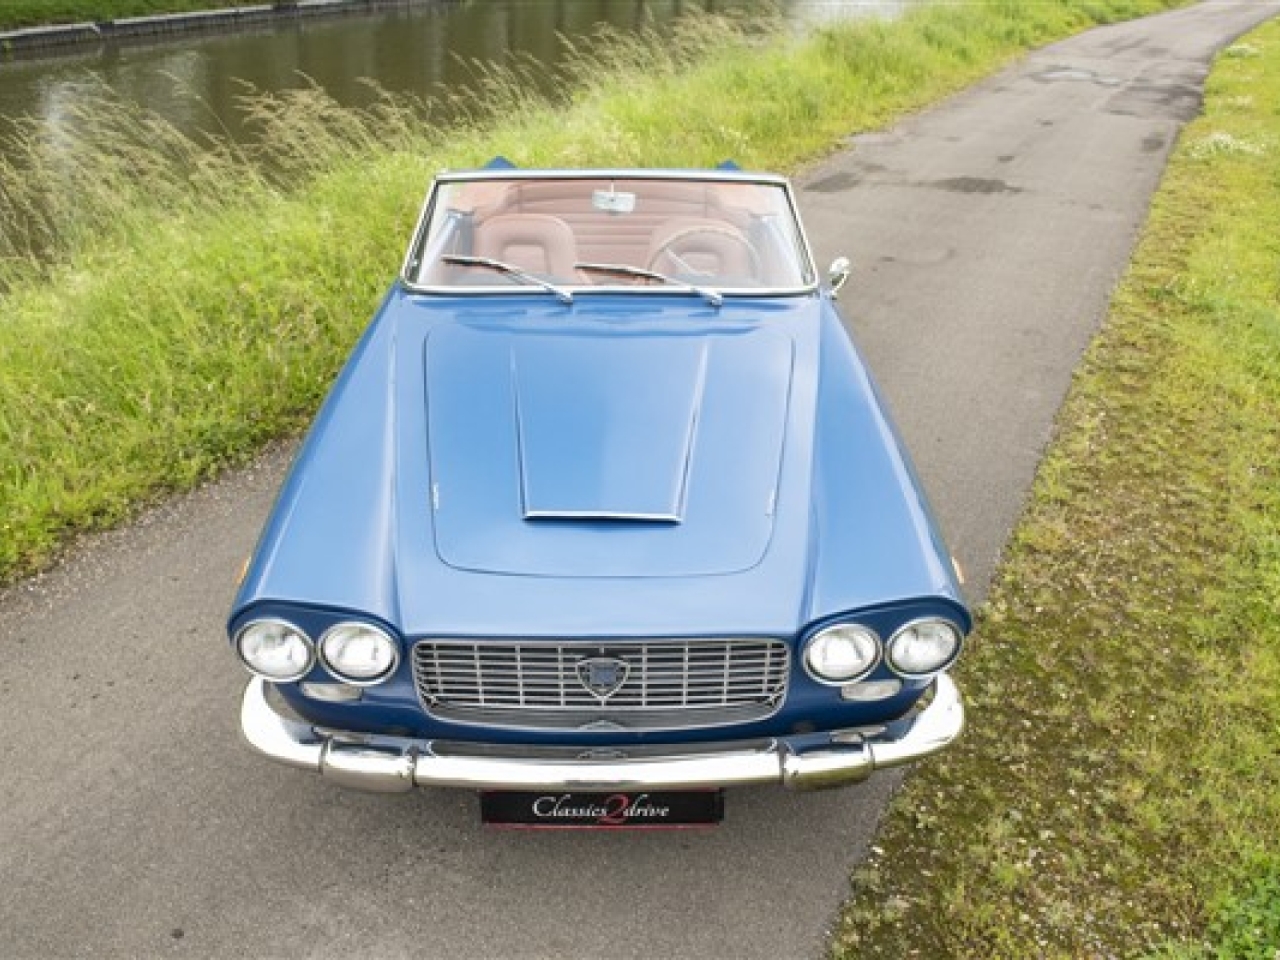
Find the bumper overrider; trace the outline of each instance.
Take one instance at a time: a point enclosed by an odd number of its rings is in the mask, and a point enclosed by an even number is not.
[[[882,728],[778,738],[749,745],[720,747],[709,743],[704,752],[625,756],[625,751],[585,751],[575,759],[550,759],[522,755],[518,745],[496,754],[492,746],[471,756],[457,751],[437,752],[431,740],[353,734],[326,730],[280,715],[267,701],[265,680],[254,677],[243,694],[241,730],[251,746],[274,761],[316,772],[343,786],[379,792],[405,792],[417,787],[450,787],[477,790],[687,790],[775,783],[802,790],[841,786],[864,780],[874,771],[908,764],[942,750],[960,735],[965,718],[962,703],[954,682],[945,674],[936,677],[928,705]]]

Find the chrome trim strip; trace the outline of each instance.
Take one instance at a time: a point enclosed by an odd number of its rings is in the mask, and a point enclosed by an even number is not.
[[[528,168],[512,167],[506,168],[441,171],[434,176],[436,183],[451,183],[494,180],[634,179],[679,181],[732,182],[785,186],[790,181],[781,174],[723,169],[617,168]]]
[[[407,279],[407,275],[402,275],[400,281],[411,294],[461,298],[472,298],[480,296],[494,296],[529,295],[536,292],[536,288],[518,285],[486,286],[434,286],[417,284]],[[564,290],[574,295],[616,294],[650,297],[690,297],[695,291],[680,287],[644,287],[619,285],[561,284]],[[820,285],[816,282],[807,285],[794,287],[717,287],[709,288],[721,296],[745,299],[807,296],[819,291]]]
[[[626,512],[610,510],[567,510],[557,509],[533,510],[525,508],[523,518],[527,520],[608,520],[663,523],[680,523],[683,519],[682,514],[673,512],[665,513]]]
[[[241,727],[250,745],[273,761],[314,771],[344,786],[382,792],[406,792],[414,786],[483,789],[695,789],[777,783],[796,790],[840,786],[864,780],[874,771],[908,764],[942,750],[960,735],[965,717],[958,689],[947,674],[936,677],[931,700],[921,710],[876,732],[868,730],[835,731],[822,746],[805,748],[783,738],[755,745],[734,744],[718,752],[711,743],[700,754],[676,747],[669,756],[647,754],[636,758],[596,757],[588,750],[577,760],[542,759],[516,745],[504,749],[486,744],[473,755],[462,754],[460,744],[450,741],[447,752],[436,753],[430,740],[335,733],[280,716],[267,704],[264,680],[254,677],[247,686],[242,703]]]
[[[512,710],[500,708],[433,707],[429,715],[442,722],[498,730],[599,734],[672,732],[693,729],[714,729],[760,722],[774,716],[782,705],[778,703],[728,707],[646,708],[627,707],[614,709],[603,707],[598,711],[573,713],[563,708],[531,707],[521,711],[520,723],[512,722]]]

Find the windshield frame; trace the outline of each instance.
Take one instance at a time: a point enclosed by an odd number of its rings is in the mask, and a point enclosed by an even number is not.
[[[515,284],[440,285],[420,283],[415,279],[421,269],[429,239],[428,230],[436,204],[446,186],[497,181],[597,180],[686,182],[754,185],[780,189],[794,228],[798,271],[802,274],[802,282],[792,286],[722,286],[711,281],[702,286],[724,297],[747,298],[809,295],[818,289],[820,279],[790,181],[784,176],[726,170],[614,169],[536,169],[502,168],[465,171],[445,171],[436,176],[419,215],[400,273],[399,282],[411,293],[456,297],[538,294],[538,287]],[[630,282],[590,284],[556,281],[554,285],[576,296],[580,294],[625,294],[641,296],[690,296],[689,285],[643,285]]]

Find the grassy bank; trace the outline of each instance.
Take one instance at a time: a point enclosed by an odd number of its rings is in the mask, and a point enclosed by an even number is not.
[[[705,18],[667,35],[589,44],[570,72],[571,99],[557,104],[536,100],[517,71],[483,73],[463,104],[470,119],[446,131],[423,121],[420,107],[390,100],[364,112],[341,110],[316,90],[259,100],[254,111],[264,144],[250,155],[226,144],[192,144],[148,114],[104,100],[66,118],[55,139],[26,124],[10,131],[0,158],[0,345],[0,581],[39,569],[75,531],[116,523],[149,498],[194,484],[223,466],[246,460],[269,438],[296,430],[307,420],[395,270],[429,175],[438,168],[477,165],[498,152],[524,165],[709,166],[731,156],[747,167],[786,170],[828,150],[849,132],[870,129],[961,87],[1027,48],[1094,24],[1178,4],[1176,0],[1061,0],[1027,5],[1004,0],[925,7],[897,22],[851,22],[799,40],[777,26],[743,25]]]
[[[130,17],[195,11],[254,5],[240,0],[0,0],[0,31],[43,25],[88,22],[99,22]],[[266,4],[272,0],[257,0]]]
[[[962,681],[971,705],[970,726],[959,749],[921,767],[896,800],[873,863],[860,873],[833,952],[840,957],[1136,957],[1275,960],[1280,951],[1280,427],[1280,24],[1273,23],[1226,51],[1210,78],[1205,114],[1182,136],[1133,264],[1113,303],[1110,319],[1079,372],[1048,458],[964,665]]]

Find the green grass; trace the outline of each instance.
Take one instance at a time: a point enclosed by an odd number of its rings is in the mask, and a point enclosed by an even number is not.
[[[1056,0],[1028,5],[1006,0],[930,5],[894,23],[862,22],[828,28],[804,40],[775,23],[738,23],[703,17],[678,30],[584,44],[561,103],[539,100],[523,77],[533,66],[480,70],[474,88],[451,106],[466,119],[445,130],[427,120],[425,107],[387,98],[369,110],[342,110],[316,89],[255,101],[262,146],[251,152],[223,143],[192,143],[144,111],[113,103],[108,93],[65,118],[55,138],[23,123],[8,132],[0,161],[0,415],[0,581],[43,567],[75,532],[116,523],[151,498],[188,486],[252,455],[270,438],[298,430],[306,422],[392,277],[431,173],[442,167],[474,166],[499,153],[528,166],[709,166],[731,156],[747,167],[789,170],[831,149],[851,132],[870,129],[959,88],[1027,48],[1095,23],[1175,5],[1178,0]]]
[[[256,5],[242,0],[0,0],[0,31],[41,25],[88,22],[99,22],[130,17]],[[259,4],[272,2],[272,0],[256,0]]]
[[[1210,78],[1204,116],[1187,128],[1174,155],[1131,268],[1114,298],[1110,318],[1080,369],[1048,455],[960,673],[971,709],[969,727],[959,748],[919,768],[896,799],[876,846],[884,853],[859,872],[832,950],[838,957],[1158,957],[1167,960],[1275,960],[1280,952],[1280,234],[1280,27],[1274,22],[1225,52]]]

